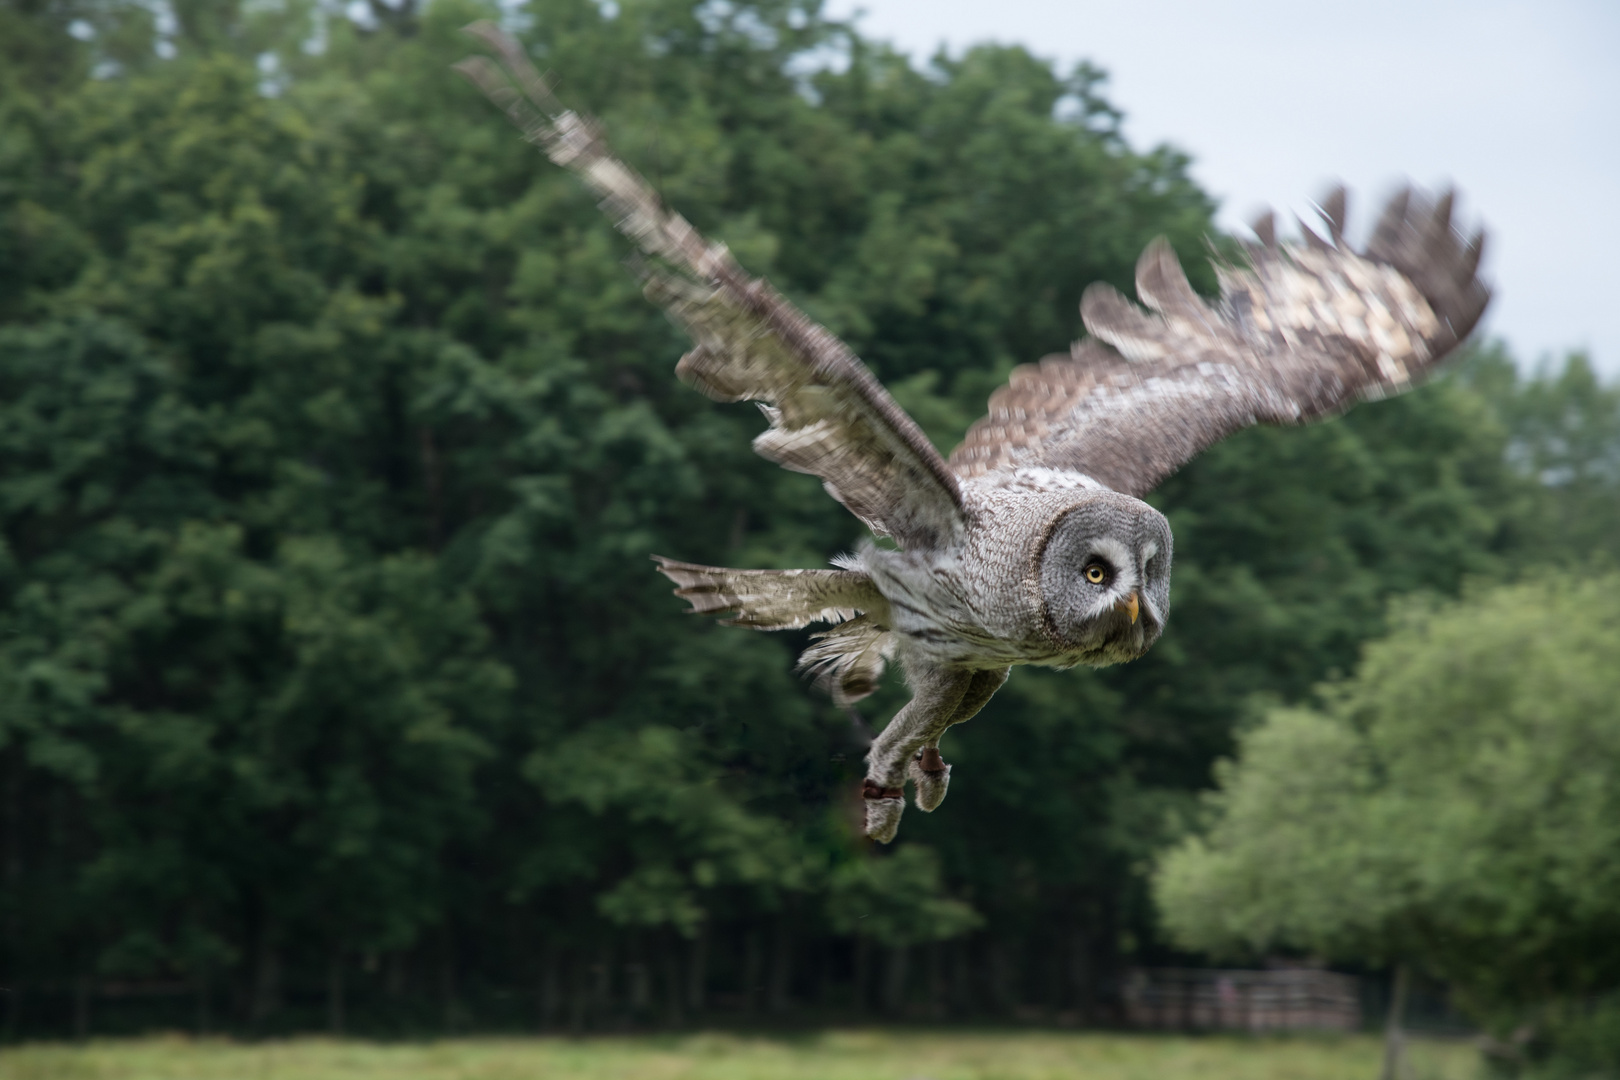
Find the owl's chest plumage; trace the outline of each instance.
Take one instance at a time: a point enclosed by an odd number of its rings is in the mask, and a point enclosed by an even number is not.
[[[1047,484],[972,483],[963,485],[968,511],[963,532],[942,550],[911,552],[870,549],[862,555],[863,566],[890,604],[888,619],[902,650],[918,658],[951,667],[991,669],[1020,664],[1067,666],[1101,662],[1095,643],[1066,640],[1054,625],[1042,587],[1041,557],[1057,521],[1107,490],[1081,476],[1083,483]]]

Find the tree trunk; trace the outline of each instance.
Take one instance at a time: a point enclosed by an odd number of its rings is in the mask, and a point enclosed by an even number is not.
[[[9,980],[8,992],[0,994],[0,1001],[3,1001],[5,1008],[5,1021],[2,1029],[5,1041],[12,1041],[18,1038],[21,1030],[21,1023],[26,987],[23,980],[14,978]]]
[[[81,975],[74,981],[73,1000],[73,1023],[75,1040],[82,1041],[89,1037],[91,1023],[91,1003],[93,988],[93,981],[89,976]]]
[[[814,988],[812,992],[812,1000],[818,1008],[825,1010],[832,999],[832,989],[831,966],[828,954],[830,945],[823,941],[817,941],[817,947],[811,950],[809,959],[811,976],[810,983]]]
[[[855,944],[852,1002],[856,1012],[864,1018],[868,1011],[867,987],[869,980],[869,964],[870,944],[865,936],[857,936]]]
[[[899,1016],[904,1009],[909,969],[909,957],[910,951],[907,946],[899,945],[891,947],[888,951],[888,961],[886,965],[883,1006],[886,1013],[891,1016]]]
[[[0,755],[5,767],[4,824],[3,880],[7,895],[16,896],[21,885],[23,868],[21,828],[22,824],[23,786],[25,772],[20,749],[14,739],[8,749]],[[4,1023],[0,1030],[7,1042],[19,1037],[24,991],[23,982],[14,967],[5,980],[6,990],[0,992],[0,1003],[4,1008]],[[14,963],[23,944],[21,922],[22,904],[9,904],[0,931],[0,943],[11,955]]]
[[[706,1007],[708,927],[706,922],[699,925],[698,932],[691,945],[691,956],[688,968],[687,1003],[694,1014],[701,1015]]]
[[[624,965],[628,1011],[632,1023],[642,1023],[646,1013],[650,1010],[652,994],[652,973],[649,965],[644,958],[645,945],[638,941],[632,955],[636,957]]]
[[[196,975],[196,1005],[195,1026],[198,1036],[208,1036],[211,1026],[211,982],[207,966],[201,966]]]
[[[280,1003],[280,955],[275,943],[275,928],[267,917],[261,924],[255,968],[249,994],[248,1015],[250,1026],[257,1030],[278,1008]]]
[[[665,997],[665,1025],[672,1029],[679,1029],[684,1023],[683,1001],[687,993],[687,987],[683,984],[679,951],[679,939],[671,938],[666,940],[661,951]]]
[[[1018,1003],[1019,994],[1015,988],[1015,960],[1011,953],[1009,944],[999,939],[993,938],[988,942],[987,955],[990,994],[995,1010],[1002,1016],[1012,1015]]]
[[[613,1011],[614,993],[613,969],[615,958],[613,945],[609,944],[603,952],[598,952],[589,969],[591,984],[588,1009],[590,1023],[599,1029],[611,1023]]]
[[[555,947],[548,943],[543,950],[538,991],[538,1025],[541,1031],[549,1031],[555,1027],[562,1000],[558,955]]]
[[[334,949],[329,958],[327,977],[327,1023],[329,1032],[334,1035],[342,1035],[345,1029],[346,1011],[344,972],[341,952]]]
[[[762,988],[763,962],[763,951],[760,929],[756,926],[749,929],[745,935],[745,950],[743,979],[744,1013],[751,1015],[757,1011]]]
[[[775,921],[773,951],[767,994],[767,1006],[770,1012],[780,1014],[789,1011],[792,979],[794,937],[792,922],[784,912]]]
[[[976,954],[979,950],[976,943],[967,941],[950,942],[952,986],[950,1004],[951,1010],[958,1014],[972,1014],[979,1010],[980,1003],[976,990],[979,984],[975,977],[974,964]]]
[[[944,942],[934,942],[928,948],[928,981],[927,1014],[930,1019],[937,1021],[943,1019],[947,1014],[948,987],[946,970],[948,945]]]
[[[1398,964],[1395,969],[1390,1003],[1386,1022],[1384,1055],[1380,1080],[1400,1080],[1404,1070],[1405,1037],[1402,1025],[1408,997],[1410,976],[1407,964]]]
[[[386,963],[386,972],[384,980],[384,993],[388,998],[396,1000],[404,997],[407,989],[407,953],[402,949],[389,954]]]
[[[584,1033],[590,1004],[589,966],[583,958],[577,956],[571,960],[569,984],[571,988],[569,1003],[569,1030],[571,1034],[578,1035]]]
[[[1074,1010],[1081,1024],[1089,1024],[1095,1021],[1094,979],[1091,950],[1091,938],[1084,927],[1076,926],[1070,935],[1069,971],[1068,975]]]
[[[448,1033],[452,1033],[458,1028],[459,1010],[457,998],[454,943],[448,926],[443,933],[439,984],[442,1013],[442,1028]]]

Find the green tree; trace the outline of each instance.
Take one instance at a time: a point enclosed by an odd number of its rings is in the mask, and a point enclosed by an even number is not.
[[[1580,562],[1597,553],[1610,560],[1620,554],[1620,384],[1603,384],[1585,352],[1570,352],[1560,365],[1545,364],[1526,376],[1499,345],[1482,351],[1465,375],[1486,396],[1510,433],[1509,458],[1520,472],[1535,481],[1517,527],[1523,532],[1522,546],[1538,558]]]
[[[1405,605],[1392,635],[1368,646],[1355,676],[1326,693],[1324,709],[1279,709],[1242,738],[1239,756],[1219,770],[1220,788],[1208,798],[1209,826],[1164,855],[1155,878],[1156,895],[1171,935],[1186,947],[1230,956],[1288,947],[1346,959],[1413,963],[1448,983],[1468,1010],[1504,1032],[1539,1010],[1556,1025],[1586,997],[1620,988],[1620,861],[1620,800],[1611,779],[1620,763],[1620,686],[1613,661],[1620,644],[1620,579],[1611,575],[1546,576],[1475,592],[1460,602]],[[1615,1045],[1587,1065],[1615,1067]]]

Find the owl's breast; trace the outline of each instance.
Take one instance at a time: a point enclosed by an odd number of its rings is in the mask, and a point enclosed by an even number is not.
[[[1053,638],[1041,596],[1038,561],[1042,540],[1055,521],[1089,495],[1089,489],[1073,487],[1056,491],[1040,491],[964,483],[969,522],[959,541],[946,550],[903,552],[869,549],[862,556],[863,565],[890,604],[892,627],[907,650],[930,662],[966,668],[990,668],[1018,664],[1052,664],[1064,666],[1090,662],[1070,643]]]

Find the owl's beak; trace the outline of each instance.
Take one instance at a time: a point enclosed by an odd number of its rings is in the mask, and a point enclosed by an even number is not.
[[[1133,590],[1127,597],[1117,602],[1114,609],[1128,613],[1131,624],[1135,625],[1139,616],[1139,597],[1137,592]]]

